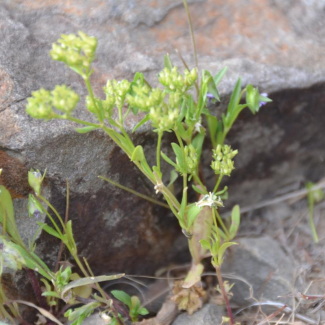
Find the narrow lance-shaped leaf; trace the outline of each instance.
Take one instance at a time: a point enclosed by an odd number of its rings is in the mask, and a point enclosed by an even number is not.
[[[211,116],[207,116],[208,129],[209,129],[210,136],[213,148],[217,147],[216,146],[216,136],[218,123],[218,119],[214,116],[210,115]]]
[[[176,163],[175,163],[166,155],[162,152],[161,151],[161,155],[164,160],[171,165],[176,169],[177,167]]]
[[[137,124],[133,129],[132,132],[133,134],[137,129],[143,125],[148,121],[150,120],[149,115],[147,115],[138,123]]]
[[[227,120],[229,115],[230,120],[231,118],[231,114],[235,111],[236,107],[238,104],[240,99],[241,87],[241,78],[239,78],[232,93],[231,97],[227,110]]]
[[[192,187],[194,190],[195,191],[200,194],[205,195],[206,193],[206,192],[193,184]]]
[[[46,224],[41,222],[37,222],[38,225],[46,232],[52,236],[53,236],[60,239],[62,238],[58,232],[50,226]]]
[[[14,217],[14,212],[13,205],[10,193],[9,192],[4,186],[0,185],[0,222],[2,226],[12,237],[16,239],[20,238],[19,235],[16,225]]]
[[[223,256],[227,248],[229,248],[229,247],[234,245],[238,245],[237,243],[233,242],[227,242],[223,244],[222,244],[218,251],[218,263],[219,267],[221,265],[223,260]]]
[[[196,218],[201,210],[202,209],[195,204],[193,204],[187,211],[187,225],[189,229],[193,224]]]
[[[185,157],[183,157],[183,154],[181,149],[180,146],[175,143],[173,143],[171,144],[174,152],[177,159],[177,164],[183,172],[187,172],[186,171]]]
[[[99,128],[100,127],[92,126],[87,126],[85,127],[77,128],[75,129],[78,133],[83,134],[87,133]]]
[[[216,100],[220,102],[220,98],[219,93],[217,89],[217,87],[215,83],[214,79],[209,71],[205,70],[204,70],[206,78],[208,79],[207,85],[208,87],[208,92],[212,94]]]
[[[26,305],[33,308],[37,309],[41,314],[50,320],[54,322],[59,325],[63,325],[60,321],[49,312],[46,310],[35,305],[35,304],[26,301],[18,300],[13,301],[20,304]]]
[[[217,87],[218,83],[219,84],[227,70],[227,67],[225,67],[219,71],[214,77],[214,81]]]
[[[168,70],[172,70],[173,66],[173,65],[170,59],[169,54],[166,54],[164,57],[164,64],[165,68],[170,69]]]
[[[230,240],[234,238],[236,236],[240,223],[240,209],[239,205],[235,205],[232,210],[231,217],[231,225],[229,230],[229,234]]]
[[[115,290],[111,291],[111,293],[115,298],[122,302],[130,308],[131,308],[131,296],[130,296],[126,293],[124,291],[118,290]]]
[[[105,281],[115,280],[120,278],[124,276],[126,274],[119,274],[115,275],[106,275],[94,277],[87,277],[76,280],[71,282],[66,286],[63,289],[61,294],[62,298],[66,292],[76,287],[92,284]]]
[[[182,220],[184,220],[186,204],[187,200],[187,192],[188,188],[187,187],[183,189],[183,193],[181,205],[179,212],[179,214]]]
[[[205,133],[200,133],[196,135],[192,141],[192,143],[195,149],[198,156],[198,159],[199,161],[201,156],[203,144],[205,137]]]

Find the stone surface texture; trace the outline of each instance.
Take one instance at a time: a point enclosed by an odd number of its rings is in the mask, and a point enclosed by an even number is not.
[[[242,238],[238,239],[238,246],[229,251],[222,268],[222,272],[225,280],[235,284],[232,290],[233,294],[232,302],[240,306],[251,304],[257,300],[262,301],[276,301],[291,304],[293,298],[279,298],[279,296],[286,296],[294,292],[293,285],[295,277],[295,264],[293,258],[284,251],[278,241],[267,236],[252,238]]]
[[[154,197],[153,188],[104,134],[96,131],[82,136],[74,131],[75,124],[62,121],[42,122],[31,118],[25,114],[26,97],[39,88],[51,89],[58,84],[67,84],[84,98],[86,90],[80,78],[62,64],[52,61],[49,56],[51,45],[64,33],[76,33],[79,29],[98,38],[98,50],[92,78],[95,94],[102,96],[102,88],[108,78],[131,79],[136,71],[141,71],[155,86],[157,74],[163,65],[163,54],[169,52],[174,63],[181,64],[173,49],[178,49],[192,67],[193,61],[186,15],[181,0],[100,0],[84,1],[0,0],[0,167],[4,169],[0,182],[9,188],[16,201],[18,223],[24,224],[27,212],[19,208],[25,205],[30,190],[27,183],[27,172],[30,168],[47,169],[46,188],[48,198],[64,216],[66,179],[69,180],[71,196],[69,217],[72,221],[80,255],[86,257],[96,274],[119,272],[148,274],[172,261],[182,263],[189,255],[178,253],[186,251],[186,240],[177,240],[179,229],[177,223],[166,211],[99,181],[97,175],[105,175],[124,185]],[[213,110],[218,117],[226,105],[237,78],[241,76],[244,84],[252,83],[268,93],[273,101],[256,116],[252,117],[249,111],[243,112],[230,135],[229,142],[241,152],[236,159],[236,169],[229,183],[231,200],[228,206],[236,201],[243,205],[255,203],[273,195],[277,189],[293,182],[310,180],[317,181],[325,175],[325,138],[323,134],[325,122],[325,1],[315,0],[191,0],[189,4],[197,43],[199,67],[208,69],[215,74],[222,66],[228,66],[228,71],[220,87],[223,102]],[[53,266],[58,250],[57,241],[42,233],[38,241],[37,251]],[[134,136],[135,142],[144,146],[150,160],[157,137],[144,125]],[[80,107],[76,117],[89,118],[87,112]],[[205,167],[210,165],[210,150],[205,151]],[[27,238],[31,232],[28,225],[20,227]],[[136,122],[134,118],[128,125],[130,131]],[[206,180],[212,179],[211,173],[206,172]]]
[[[183,313],[178,316],[172,324],[173,325],[210,325],[221,324],[222,322],[222,317],[225,316],[224,309],[224,308],[213,303],[209,303],[205,305],[201,308],[201,309],[192,315],[191,316],[186,313]]]

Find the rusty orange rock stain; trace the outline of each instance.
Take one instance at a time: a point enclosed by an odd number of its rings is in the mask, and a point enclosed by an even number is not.
[[[25,165],[19,160],[10,156],[4,151],[0,150],[0,166],[3,170],[0,179],[0,184],[5,186],[9,191],[13,198],[18,198],[27,197],[31,190],[29,186],[27,177],[28,175],[28,171]]]

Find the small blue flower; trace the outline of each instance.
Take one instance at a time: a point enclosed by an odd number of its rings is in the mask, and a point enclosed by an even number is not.
[[[210,105],[215,103],[216,99],[213,94],[209,93],[207,93],[206,96],[208,100],[207,103],[208,108]]]
[[[33,214],[36,219],[39,219],[41,215],[41,212],[37,209],[36,209]]]
[[[266,105],[266,102],[264,101],[260,101],[259,103],[259,107],[263,107],[261,106]],[[266,93],[261,93],[260,96],[264,97],[268,97],[268,94]]]

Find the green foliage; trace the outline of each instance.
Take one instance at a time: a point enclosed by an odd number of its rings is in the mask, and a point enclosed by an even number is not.
[[[141,307],[141,303],[138,297],[136,296],[130,296],[126,293],[123,291],[118,290],[114,290],[110,292],[115,298],[122,302],[129,308],[129,312],[132,322],[134,322],[138,321],[139,314],[140,315],[144,316],[149,313],[147,309],[143,307]]]
[[[53,59],[64,63],[81,76],[84,81],[88,91],[84,106],[95,117],[95,122],[77,119],[73,114],[79,100],[79,95],[64,85],[55,87],[52,91],[42,89],[33,93],[27,104],[26,111],[30,116],[47,120],[53,118],[71,120],[83,126],[75,130],[82,134],[97,130],[105,132],[151,182],[157,194],[161,192],[166,203],[150,198],[147,199],[169,208],[178,220],[183,232],[189,240],[189,248],[193,258],[195,271],[187,282],[191,286],[201,275],[203,268],[201,261],[203,257],[192,238],[197,218],[201,213],[210,214],[212,222],[203,224],[195,235],[195,239],[201,243],[203,250],[211,253],[212,263],[219,271],[227,248],[236,244],[233,240],[237,233],[240,223],[240,206],[233,207],[230,225],[220,217],[219,210],[228,196],[227,188],[219,189],[223,176],[230,176],[234,168],[233,158],[239,152],[224,143],[227,135],[242,110],[248,107],[253,114],[259,111],[260,107],[271,101],[265,93],[260,94],[251,84],[243,88],[240,77],[235,86],[226,111],[219,119],[215,116],[210,104],[221,100],[218,87],[228,68],[223,68],[216,75],[204,69],[199,77],[198,68],[190,69],[186,66],[183,72],[172,63],[168,54],[164,58],[164,68],[158,75],[159,86],[154,88],[145,79],[142,73],[137,72],[132,81],[108,80],[103,89],[106,98],[102,99],[94,96],[89,78],[92,73],[91,65],[95,57],[97,39],[79,31],[78,35],[62,35],[58,42],[54,44],[50,54]],[[48,288],[46,295],[55,299],[63,298],[68,301],[66,294],[73,296],[71,289],[81,283],[89,285],[100,282],[100,278],[89,278],[87,272],[78,257],[76,244],[73,237],[71,220],[66,224],[57,212],[41,194],[41,186],[44,176],[32,170],[29,174],[29,182],[36,195],[30,197],[29,210],[30,216],[35,216],[39,212],[46,213],[52,224],[39,223],[40,227],[49,234],[60,239],[66,246],[86,277],[71,282],[71,269],[61,269],[51,277],[53,285]],[[133,132],[146,123],[150,123],[157,136],[156,165],[150,166],[147,161],[146,153],[141,145],[135,145],[130,137],[125,125],[129,114],[138,115],[140,111],[144,116],[134,128]],[[201,180],[200,166],[206,131],[203,125],[207,125],[212,145],[212,169],[217,176],[214,188],[210,193]],[[111,308],[109,302],[103,298],[96,296],[94,301],[74,310],[70,309],[65,313],[74,324],[79,324],[99,306],[105,303],[113,325],[123,318]],[[146,308],[141,308],[139,299],[120,291],[112,291],[113,295],[128,306],[132,321],[136,321],[139,315],[147,314]],[[177,140],[171,144],[174,157],[169,157],[161,151],[162,139],[166,132],[173,132]],[[163,182],[164,176],[161,167],[161,157],[173,167],[168,187]],[[182,199],[180,203],[173,191],[173,185],[179,174],[183,181]],[[196,202],[188,202],[188,192],[192,189],[201,195]],[[2,220],[10,219],[10,206],[2,211]],[[55,220],[43,206],[48,206],[56,217]],[[147,197],[130,189],[127,190],[146,199]],[[101,176],[100,178],[114,184],[111,180]],[[241,103],[246,92],[246,103]],[[21,266],[15,259],[14,267]]]

